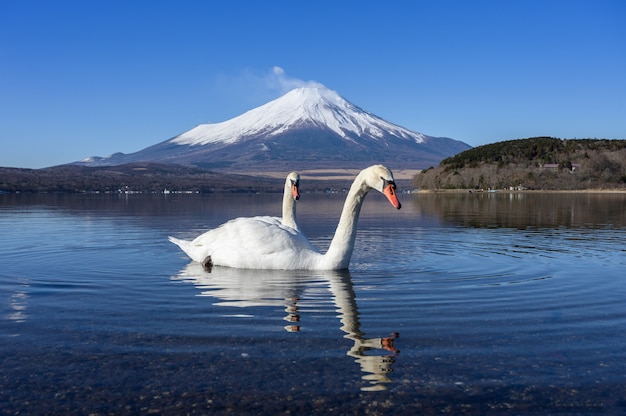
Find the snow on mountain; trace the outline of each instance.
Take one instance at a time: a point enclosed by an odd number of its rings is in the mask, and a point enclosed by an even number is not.
[[[172,143],[192,145],[204,145],[212,143],[234,144],[244,138],[262,134],[268,138],[279,135],[292,128],[308,124],[314,126],[328,128],[346,140],[351,140],[348,133],[358,136],[366,135],[379,138],[389,134],[422,144],[425,136],[388,122],[365,111],[342,98],[335,91],[322,87],[295,88],[281,97],[232,119],[220,123],[200,125],[172,139]]]

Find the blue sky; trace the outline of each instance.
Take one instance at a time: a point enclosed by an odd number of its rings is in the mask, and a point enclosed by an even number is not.
[[[227,120],[283,94],[288,89],[308,80],[322,83],[360,107],[397,124],[428,135],[452,137],[474,146],[505,140],[544,135],[565,138],[626,138],[626,2],[621,0],[561,1],[399,1],[381,2],[345,1],[198,1],[0,0],[0,166],[39,168],[117,152],[133,152],[168,139],[200,124]]]

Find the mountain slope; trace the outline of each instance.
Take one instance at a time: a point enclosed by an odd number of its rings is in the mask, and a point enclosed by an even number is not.
[[[200,125],[171,139],[131,154],[118,153],[105,158],[88,158],[76,164],[93,166],[112,165],[145,161],[199,166],[213,168],[221,168],[233,171],[270,169],[275,170],[327,168],[358,168],[374,163],[385,163],[397,168],[418,169],[438,164],[442,159],[470,148],[466,143],[446,138],[437,138],[418,133],[386,121],[366,111],[343,99],[335,92],[323,87],[295,89],[279,98],[232,119],[220,123]]]

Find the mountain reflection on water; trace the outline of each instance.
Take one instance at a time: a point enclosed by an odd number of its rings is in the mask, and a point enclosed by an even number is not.
[[[215,300],[214,305],[244,308],[263,306],[282,306],[286,314],[283,319],[290,323],[283,328],[289,332],[301,332],[301,316],[300,305],[304,304],[311,312],[328,301],[328,292],[330,291],[341,324],[340,329],[347,335],[343,336],[354,343],[346,354],[354,359],[364,374],[362,379],[370,383],[360,389],[366,391],[387,390],[386,384],[393,382],[389,375],[395,362],[394,356],[400,352],[394,345],[394,341],[400,334],[394,331],[388,337],[378,338],[367,338],[361,328],[356,298],[351,275],[348,270],[336,271],[313,271],[253,270],[215,267],[209,272],[196,262],[191,262],[172,279],[193,283],[201,292],[199,296],[207,297]]]

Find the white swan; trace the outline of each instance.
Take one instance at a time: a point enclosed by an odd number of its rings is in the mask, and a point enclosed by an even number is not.
[[[299,189],[300,176],[298,172],[290,172],[287,176],[284,185],[282,208],[282,218],[268,216],[246,217],[233,219],[222,225],[217,229],[208,232],[204,234],[192,241],[181,240],[170,236],[169,240],[180,247],[193,260],[201,263],[206,268],[211,268],[213,264],[210,254],[205,254],[206,251],[201,242],[200,238],[209,234],[216,235],[216,243],[224,242],[224,234],[241,233],[238,239],[241,240],[246,236],[246,231],[256,229],[258,234],[258,229],[269,228],[270,232],[290,232],[282,229],[286,227],[297,231],[299,230],[296,216],[296,206],[295,201],[299,200],[300,196]],[[234,239],[231,243],[238,243]]]
[[[364,198],[370,190],[374,189],[384,194],[395,208],[400,209],[401,205],[395,191],[396,187],[392,172],[382,165],[375,165],[361,171],[354,180],[346,199],[335,234],[326,253],[322,255],[301,232],[265,217],[239,218],[228,222],[217,228],[204,233],[192,241],[185,241],[170,237],[170,241],[176,244],[193,260],[204,264],[251,269],[320,270],[340,270],[348,268],[355,243],[358,219]]]

